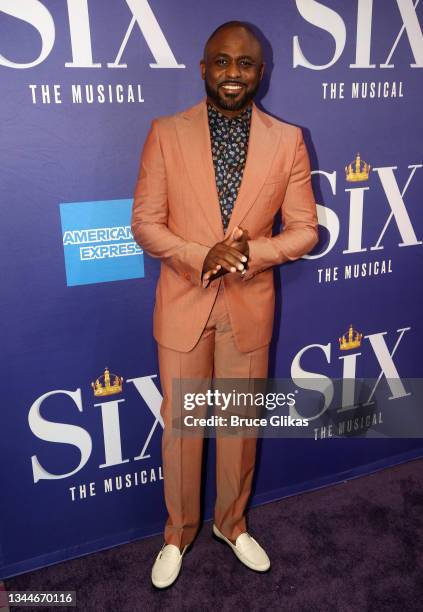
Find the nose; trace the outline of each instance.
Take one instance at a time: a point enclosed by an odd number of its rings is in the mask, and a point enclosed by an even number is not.
[[[241,73],[238,65],[236,61],[231,61],[229,65],[227,66],[226,71],[226,75],[228,79],[236,79],[240,77]]]

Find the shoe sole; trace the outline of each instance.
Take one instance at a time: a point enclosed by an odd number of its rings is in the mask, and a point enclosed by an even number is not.
[[[242,556],[236,548],[217,528],[213,523],[212,533],[221,542],[223,542],[229,545],[240,562],[251,570],[262,573],[267,572],[270,568],[270,563],[266,567],[262,567],[254,565]]]

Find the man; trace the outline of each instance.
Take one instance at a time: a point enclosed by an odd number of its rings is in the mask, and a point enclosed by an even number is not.
[[[159,589],[171,585],[179,574],[184,553],[193,540],[199,528],[201,468],[203,441],[201,437],[171,436],[172,379],[263,378],[267,376],[268,350],[273,328],[274,304],[273,266],[299,258],[311,250],[318,240],[316,207],[311,186],[309,160],[300,129],[277,120],[259,110],[253,102],[264,72],[263,54],[260,42],[251,27],[240,22],[227,22],[214,31],[205,45],[200,74],[205,81],[207,98],[186,111],[153,121],[143,151],[133,204],[132,231],[136,240],[151,256],[161,258],[161,270],[157,288],[154,315],[154,335],[157,341],[163,400],[161,411],[164,423],[162,443],[165,500],[169,516],[165,527],[164,544],[153,565],[152,582]],[[220,436],[216,437],[216,479],[217,489],[213,533],[230,546],[240,561],[253,570],[265,571],[271,566],[267,553],[247,531],[244,511],[250,494],[255,461],[256,438]],[[283,231],[272,238],[273,220],[278,211],[282,213]]]

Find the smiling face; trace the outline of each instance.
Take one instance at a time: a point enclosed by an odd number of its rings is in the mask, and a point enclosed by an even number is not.
[[[230,26],[220,30],[211,38],[206,46],[204,58],[201,62],[201,74],[205,84],[208,100],[226,116],[231,117],[238,115],[249,105],[257,91],[263,75],[264,67],[261,45],[257,39],[246,29],[241,26]]]

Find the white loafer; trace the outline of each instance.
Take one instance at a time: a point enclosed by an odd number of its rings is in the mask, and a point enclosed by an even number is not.
[[[187,544],[181,553],[179,549],[176,545],[165,543],[157,556],[152,569],[151,577],[153,585],[158,588],[164,588],[171,585],[175,581],[179,574],[182,564],[182,558],[188,546]]]
[[[264,572],[268,570],[270,566],[270,561],[268,556],[264,550],[252,536],[246,532],[239,535],[235,541],[235,545],[221,533],[217,527],[213,523],[213,532],[215,536],[224,541],[230,546],[239,560],[250,569],[260,572]]]

